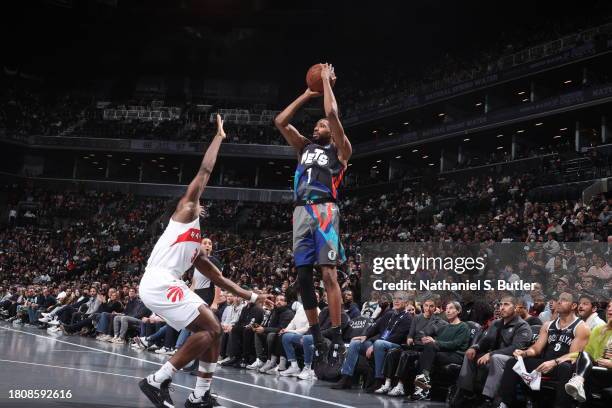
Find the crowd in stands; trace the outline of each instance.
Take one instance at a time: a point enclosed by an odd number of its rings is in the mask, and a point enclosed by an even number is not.
[[[562,38],[567,35],[576,34],[595,26],[609,22],[609,16],[605,11],[597,21],[574,18],[563,21],[542,19],[540,27],[516,27],[514,32],[502,32],[499,36],[482,39],[483,43],[468,50],[459,58],[454,54],[448,52],[429,66],[423,66],[417,74],[411,68],[390,64],[383,68],[385,71],[375,77],[367,76],[367,70],[353,69],[343,74],[343,84],[359,83],[365,85],[358,88],[340,85],[339,96],[343,102],[341,108],[346,116],[351,116],[402,102],[412,95],[447,88],[459,83],[483,77],[503,70],[509,66],[503,61],[505,57],[537,45]],[[607,32],[598,36],[593,40],[609,39],[611,34]],[[581,46],[584,42],[579,36],[574,46]]]
[[[212,304],[224,328],[224,338],[221,364],[305,379],[339,379],[335,388],[348,388],[362,376],[368,391],[421,399],[430,399],[442,365],[465,366],[457,398],[508,397],[508,391],[491,386],[508,371],[509,359],[485,358],[495,376],[492,381],[470,382],[479,370],[472,361],[502,346],[482,339],[477,343],[472,328],[485,331],[511,308],[537,333],[537,325],[575,312],[593,328],[612,317],[612,307],[606,316],[606,303],[612,296],[611,252],[592,243],[612,243],[610,202],[601,194],[589,202],[573,201],[542,203],[530,201],[528,191],[538,183],[534,174],[515,176],[482,175],[465,181],[449,179],[429,187],[427,192],[407,190],[371,196],[348,195],[339,204],[343,215],[341,232],[349,263],[338,273],[344,298],[343,330],[346,347],[333,350],[339,358],[335,377],[324,370],[318,373],[307,321],[294,289],[296,273],[292,263],[289,205],[208,202],[202,219],[204,234],[211,239],[226,276],[244,286],[275,295],[275,307],[246,303],[224,292]],[[21,185],[6,186],[9,220],[0,233],[0,310],[6,320],[49,329],[49,333],[79,334],[170,355],[187,339],[188,332],[176,332],[137,300],[138,284],[156,237],[160,232],[172,200],[102,192],[52,192]],[[512,282],[523,280],[537,283],[532,291],[513,291],[510,298],[486,293],[480,300],[469,293],[448,291],[433,295],[421,292],[364,296],[360,252],[364,242],[447,242],[490,246],[497,242],[517,242],[526,247],[523,257],[488,270],[484,277]],[[322,332],[331,324],[322,282],[316,277]],[[596,366],[606,367],[610,357],[600,343],[589,346]],[[425,217],[423,213],[442,197],[455,197],[452,204]],[[238,234],[230,228],[245,210],[248,215]],[[506,357],[526,345],[523,340],[507,344]],[[567,384],[575,367],[570,359],[558,363],[564,363]],[[434,271],[420,271],[419,279],[440,279]],[[548,352],[542,344],[525,358]],[[601,370],[595,370],[594,381],[601,381]],[[557,397],[563,399],[572,395],[559,391]],[[608,336],[609,330],[599,329],[598,335]],[[433,323],[420,330],[422,320]],[[580,351],[585,348],[589,341],[584,339]]]

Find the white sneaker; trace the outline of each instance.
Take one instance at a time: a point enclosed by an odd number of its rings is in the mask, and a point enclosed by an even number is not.
[[[401,382],[397,382],[399,383],[389,391],[388,394],[390,396],[404,396],[404,390],[403,385]]]
[[[124,339],[118,337],[114,337],[116,338],[113,338],[112,343],[117,344],[124,344],[126,343]]]
[[[175,348],[171,349],[165,354],[172,356],[177,352],[177,349]]]
[[[288,377],[289,376],[295,377],[299,375],[300,374],[300,370],[298,366],[294,366],[292,365],[286,370],[280,372],[280,375]]]
[[[51,319],[48,317],[41,317],[43,318],[39,318],[38,321],[44,323],[48,323]]]
[[[55,319],[48,322],[49,325],[55,326],[59,326],[61,323],[56,317]]]
[[[118,338],[119,337],[114,336],[114,337],[109,335],[106,339],[107,342],[113,343],[116,341],[114,340]]]
[[[163,346],[159,349],[154,351],[156,355],[157,354],[165,354],[170,350],[165,348],[167,347]]]
[[[317,380],[317,378],[312,368],[304,368],[300,374],[297,377],[302,380]]]
[[[42,317],[45,318],[49,315],[50,315],[50,311],[49,313],[41,313]]]
[[[257,370],[263,366],[264,364],[261,360],[257,358],[254,362],[246,367],[249,370]]]
[[[265,374],[276,375],[281,371],[282,371],[286,368],[283,368],[283,370],[278,369],[280,368],[280,364],[279,364],[270,369],[265,372]]]
[[[377,394],[384,394],[388,393],[391,389],[391,387],[390,383],[388,384],[385,380],[385,383],[380,387],[374,391]]]
[[[225,362],[230,360],[230,359],[229,355],[228,357],[222,358],[222,359],[220,358],[217,363],[217,364],[221,364]]]
[[[261,373],[265,373],[269,370],[273,368],[275,364],[271,361],[273,360],[268,360],[263,364],[264,365],[257,370]]]
[[[566,393],[573,397],[576,401],[581,402],[586,402],[586,395],[584,389],[584,378],[578,375],[574,375],[565,385],[565,389]]]

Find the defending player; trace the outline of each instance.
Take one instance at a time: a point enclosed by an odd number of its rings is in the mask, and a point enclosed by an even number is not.
[[[337,192],[352,153],[352,148],[339,119],[337,103],[330,83],[335,79],[334,67],[328,64],[323,64],[321,75],[323,83],[323,103],[326,117],[316,123],[311,140],[300,134],[290,122],[297,111],[311,98],[321,96],[321,94],[308,89],[275,118],[275,124],[289,144],[297,150],[298,162],[294,178],[294,189],[295,207],[293,215],[293,249],[301,296],[319,356],[326,359],[327,353],[317,318],[317,306],[313,281],[313,267],[320,267],[324,284],[328,299],[333,331],[333,342],[342,346],[341,325],[341,293],[337,278],[337,265],[345,260],[343,249],[339,241],[339,210],[336,204]]]
[[[186,193],[180,200],[164,232],[157,242],[148,260],[146,270],[140,283],[140,297],[147,307],[166,321],[170,326],[179,331],[185,327],[193,333],[184,344],[158,371],[142,380],[139,385],[144,394],[159,408],[174,408],[169,392],[169,385],[174,374],[192,360],[200,360],[195,388],[184,405],[188,408],[206,408],[214,406],[215,402],[209,391],[219,352],[221,329],[220,324],[206,303],[181,280],[183,273],[193,265],[217,286],[252,302],[256,301],[258,295],[242,288],[222,276],[218,268],[210,261],[201,245],[201,238],[199,221],[200,207],[199,200],[212,172],[222,140],[226,137],[221,117],[217,114],[217,132],[206,152],[198,172],[188,187]]]

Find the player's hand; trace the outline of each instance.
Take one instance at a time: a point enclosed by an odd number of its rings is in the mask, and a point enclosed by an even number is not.
[[[547,373],[553,369],[558,364],[553,360],[548,360],[550,361],[546,361],[538,366],[536,369],[536,371],[543,373]]]
[[[314,91],[308,88],[307,88],[305,92],[304,93],[305,96],[309,98],[314,98],[322,96],[322,93]]]
[[[226,138],[226,134],[223,127],[224,123],[223,119],[222,119],[220,114],[217,114],[216,117],[217,127],[217,131],[216,136],[218,136],[224,139]]]
[[[333,65],[326,63],[321,65],[323,65],[321,72],[321,77],[323,81],[331,81],[329,82],[336,80],[336,77]]]
[[[482,356],[482,357],[478,359],[477,364],[480,365],[487,365],[490,360],[490,353],[486,353],[486,354]]]

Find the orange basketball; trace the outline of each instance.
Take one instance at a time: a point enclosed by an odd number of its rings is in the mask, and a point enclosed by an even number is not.
[[[319,63],[312,66],[308,71],[306,75],[306,81],[309,89],[316,92],[323,92],[323,82],[321,76],[321,72],[323,65]],[[335,79],[332,79],[330,82],[333,88],[335,83]]]

